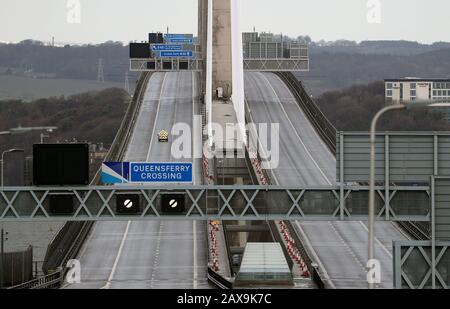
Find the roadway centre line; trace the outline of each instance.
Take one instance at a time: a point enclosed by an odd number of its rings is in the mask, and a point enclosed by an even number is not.
[[[146,158],[146,162],[149,162],[149,158],[151,151],[151,149],[155,133],[157,120],[158,118],[161,102],[161,100],[164,89],[166,78],[168,74],[167,71],[165,74],[164,72],[164,77],[161,86],[160,95],[158,100],[158,104],[155,118],[150,143],[148,152]]]
[[[336,287],[333,281],[330,277],[327,271],[319,257],[313,246],[302,227],[298,221],[294,221],[297,226],[303,239],[306,243],[306,248],[307,246],[310,250],[311,254],[314,256],[314,260],[316,261],[324,276],[329,283],[331,285],[332,289],[336,289]]]
[[[314,164],[316,166],[323,177],[329,185],[332,185],[331,181],[328,178],[322,170],[309,151],[294,126],[282,104],[280,99],[278,95],[268,79],[267,78],[263,73],[260,73],[261,75],[266,81],[276,97],[279,104],[283,111],[283,112],[288,120],[290,125],[301,143],[307,154],[311,159]]]
[[[118,264],[119,261],[121,256],[128,233],[131,223],[131,221],[128,221],[127,224],[118,252],[114,263],[109,277],[107,283],[100,289],[109,289],[111,285],[111,281],[113,280]]]
[[[197,243],[196,236],[197,238],[196,226],[196,222],[194,219],[193,224],[193,269],[194,267],[193,276],[193,289],[197,289],[198,272],[197,269]]]
[[[313,131],[315,132],[316,136],[323,145],[324,147],[329,153],[333,158],[334,156],[330,150],[327,146],[323,144],[323,141],[316,129],[315,129],[313,125]],[[295,97],[293,95],[293,98],[296,103],[297,104],[294,104],[305,118],[306,119],[307,119],[309,123],[309,121],[306,116],[305,113],[300,106],[297,101]],[[285,85],[286,90],[292,95],[292,93],[285,83],[283,81],[282,83],[284,87]]]
[[[354,251],[348,244],[349,242],[345,240],[344,239],[341,234],[337,229],[332,222],[328,222],[328,223],[335,233],[335,234],[339,239],[341,243],[345,246],[347,251],[352,257],[355,261],[361,268],[363,271],[364,272],[366,271],[366,267],[364,266],[363,262],[359,260]]]
[[[392,257],[392,255],[389,251],[381,242],[376,236],[375,239],[375,240],[380,246],[387,254],[392,260],[393,255]],[[369,231],[367,227],[364,222],[360,221],[359,221],[363,228],[368,232],[369,232]]]
[[[156,269],[158,265],[160,250],[161,238],[162,232],[164,225],[164,221],[160,220],[159,223],[158,237],[156,246],[155,250],[155,254],[153,263],[151,281],[151,288],[153,288],[153,284],[155,280],[154,280],[156,272]]]

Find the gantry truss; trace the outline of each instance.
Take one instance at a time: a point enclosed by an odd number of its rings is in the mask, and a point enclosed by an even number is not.
[[[306,221],[321,220],[345,220],[350,221],[367,219],[368,186],[292,187],[266,186],[177,186],[117,185],[111,186],[62,187],[30,187],[0,188],[0,221],[88,221],[159,220],[163,219],[180,220],[300,220]],[[414,186],[389,187],[389,195],[386,200],[386,187],[376,187],[376,205],[377,220],[408,221],[430,221],[430,188]],[[139,195],[140,204],[137,213],[132,215],[119,215],[116,197],[124,194]],[[50,210],[50,198],[56,195],[65,195],[73,198],[73,212],[58,216]],[[167,213],[163,211],[161,196],[172,193],[184,195],[185,206],[181,213]]]

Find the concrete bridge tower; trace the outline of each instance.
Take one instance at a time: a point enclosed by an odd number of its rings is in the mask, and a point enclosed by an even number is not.
[[[245,127],[244,90],[242,34],[239,28],[239,11],[238,0],[199,0],[198,4],[199,10],[198,23],[199,37],[204,66],[203,71],[206,108],[208,118],[207,123],[219,124],[224,128],[231,124],[238,125],[237,145],[246,140]],[[213,143],[211,126],[209,126],[210,147]],[[214,141],[216,145],[225,141]],[[217,96],[219,88],[222,95]],[[233,114],[231,118],[227,115]]]
[[[223,96],[227,98],[231,97],[232,93],[232,29],[231,6],[231,0],[212,0],[213,6],[212,26],[213,30],[212,35],[212,88],[214,92],[219,87],[223,89]],[[199,38],[203,55],[206,61],[207,49],[208,9],[208,0],[199,0],[199,11],[198,20]]]

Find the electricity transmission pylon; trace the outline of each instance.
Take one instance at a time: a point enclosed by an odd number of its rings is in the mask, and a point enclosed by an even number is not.
[[[104,75],[104,68],[103,59],[101,58],[100,57],[98,65],[97,80],[99,82],[105,82]]]

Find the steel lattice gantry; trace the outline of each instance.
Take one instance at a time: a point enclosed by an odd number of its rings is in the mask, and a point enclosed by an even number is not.
[[[97,186],[75,187],[21,187],[0,189],[0,221],[87,221],[156,220],[166,219],[199,220],[311,220],[364,220],[367,216],[368,187],[363,186],[297,187],[263,186],[170,186],[161,187],[133,185],[134,186]],[[390,187],[389,202],[391,215],[386,215],[385,187],[377,187],[377,220],[408,221],[430,221],[430,187],[411,187]],[[140,195],[140,207],[137,214],[121,216],[117,210],[116,196],[125,194]],[[185,208],[181,213],[164,213],[161,196],[168,193],[184,194]],[[73,201],[73,213],[56,215],[50,211],[50,198],[54,195],[64,195],[71,196]]]

